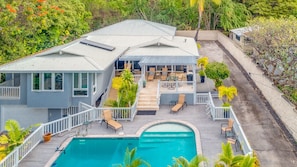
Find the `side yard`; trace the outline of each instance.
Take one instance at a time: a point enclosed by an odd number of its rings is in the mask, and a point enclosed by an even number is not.
[[[201,41],[200,55],[209,57],[209,61],[217,61],[226,63],[231,71],[231,77],[225,81],[225,85],[229,86],[232,85],[236,86],[238,90],[238,96],[232,101],[232,106],[239,120],[252,147],[257,153],[261,163],[261,166],[270,166],[268,167],[277,166],[296,166],[297,162],[296,153],[293,146],[290,142],[284,131],[280,127],[269,111],[270,107],[265,104],[266,99],[259,95],[259,90],[254,88],[249,81],[234,62],[230,59],[230,55],[226,53],[213,41]]]

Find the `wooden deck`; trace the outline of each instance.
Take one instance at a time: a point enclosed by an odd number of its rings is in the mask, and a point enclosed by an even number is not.
[[[116,134],[114,130],[109,128],[107,129],[105,123],[95,122],[91,123],[87,128],[83,126],[65,133],[53,136],[52,140],[46,143],[42,143],[37,146],[34,150],[23,159],[19,165],[21,167],[45,166],[50,159],[54,159],[53,157],[55,153],[57,154],[56,150],[65,140],[70,139],[78,133],[81,135],[93,136],[95,135],[99,137],[102,136],[113,135],[122,137],[124,136],[135,135],[138,130],[142,127],[150,123],[155,121],[170,120],[179,120],[184,121],[191,124],[199,130],[200,134],[200,139],[202,150],[202,154],[208,158],[210,167],[214,165],[213,164],[218,157],[218,155],[221,151],[221,143],[226,141],[225,136],[220,134],[221,121],[214,121],[209,118],[205,111],[206,105],[189,105],[182,110],[175,114],[170,114],[170,107],[167,105],[160,106],[160,111],[157,111],[156,115],[136,115],[134,121],[121,121],[125,129],[119,130]]]

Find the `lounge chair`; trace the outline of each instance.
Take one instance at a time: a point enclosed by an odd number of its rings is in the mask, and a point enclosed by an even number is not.
[[[155,68],[153,67],[151,67],[148,73],[148,79],[146,80],[150,81],[153,81],[155,76]]]
[[[221,135],[224,131],[225,134],[225,137],[227,137],[227,133],[233,133],[233,128],[234,120],[233,119],[229,119],[228,122],[229,123],[222,123],[221,126]]]
[[[185,104],[186,106],[185,98],[185,94],[179,94],[179,97],[177,103],[171,108],[171,112],[175,113],[179,111],[181,108],[182,110]]]
[[[162,70],[161,80],[164,81],[166,81],[168,76],[168,71],[167,67],[163,67]]]
[[[123,129],[122,123],[121,125],[118,121],[115,121],[112,117],[112,115],[111,110],[104,110],[103,113],[103,123],[104,121],[107,125],[107,129],[109,125],[111,127],[116,131],[121,128]]]

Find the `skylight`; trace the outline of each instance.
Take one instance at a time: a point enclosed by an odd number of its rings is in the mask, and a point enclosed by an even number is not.
[[[108,45],[92,41],[85,39],[79,42],[82,44],[88,45],[90,46],[102,49],[109,51],[113,51],[115,48],[115,47]]]

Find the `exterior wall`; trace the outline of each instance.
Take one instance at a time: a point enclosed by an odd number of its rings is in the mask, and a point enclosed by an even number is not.
[[[105,92],[106,92],[107,87],[109,86],[109,82],[111,78],[112,74],[114,70],[114,63],[112,63],[104,72],[97,75],[98,76],[97,81],[97,93],[93,95],[92,102],[91,106],[95,106],[97,99]]]
[[[7,104],[16,105],[21,104],[25,105],[27,102],[27,74],[20,74],[20,99],[14,100],[10,100],[12,99],[8,100],[2,99],[0,101],[0,105],[3,104]]]
[[[176,93],[172,94],[161,94],[160,99],[160,105],[167,105],[171,102],[169,101],[177,101],[178,99],[179,93]],[[186,103],[189,105],[193,105],[194,99],[194,95],[190,93],[185,93],[186,97],[185,98]]]
[[[13,119],[19,122],[20,126],[26,128],[30,126],[31,125],[38,123],[43,123],[48,121],[48,114],[47,109],[33,108],[29,108],[25,105],[1,105],[0,110],[1,110],[1,114],[0,131],[4,130],[4,126],[6,121],[9,119]]]
[[[62,91],[32,91],[32,76],[31,74],[27,74],[27,103],[28,107],[39,108],[67,108],[71,106],[72,90],[72,73],[64,73],[64,90]]]
[[[213,41],[217,40],[217,35],[218,31],[212,30],[200,30],[198,36],[198,40],[208,40]],[[194,39],[196,32],[195,30],[194,30],[192,31],[176,31],[176,36],[178,36],[193,37]]]
[[[48,122],[56,120],[62,117],[62,113],[61,109],[48,109]]]

